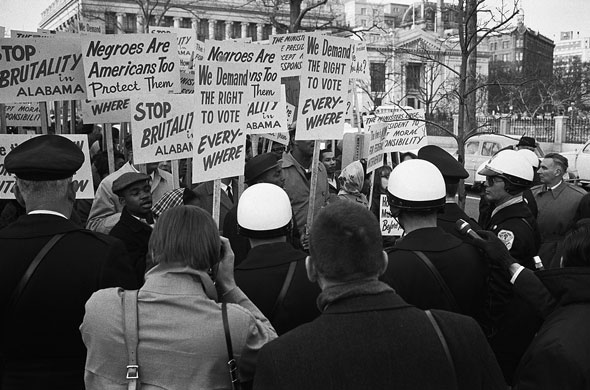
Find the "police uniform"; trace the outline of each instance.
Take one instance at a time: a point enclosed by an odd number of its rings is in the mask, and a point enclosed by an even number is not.
[[[28,213],[0,232],[0,246],[2,253],[0,264],[0,323],[1,330],[0,354],[5,359],[1,374],[1,389],[80,389],[84,387],[84,367],[86,352],[78,328],[83,319],[85,302],[96,290],[117,286],[133,289],[139,286],[123,244],[118,240],[79,228],[59,212],[48,210],[32,210],[28,207]],[[26,141],[10,152],[5,158],[5,168],[20,179],[31,181],[58,180],[71,177],[82,164],[84,156],[75,144],[63,137],[55,135],[44,135]],[[48,252],[33,273],[18,299],[9,306],[17,285],[34,258],[55,234],[65,234]]]

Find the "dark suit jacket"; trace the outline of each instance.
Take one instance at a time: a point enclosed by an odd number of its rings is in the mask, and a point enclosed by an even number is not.
[[[449,233],[462,240],[467,238],[459,232],[456,227],[456,220],[462,219],[469,223],[474,231],[481,230],[481,228],[477,222],[466,214],[457,204],[453,203],[446,203],[442,212],[439,212],[437,216],[437,226],[441,227],[445,232]]]
[[[435,330],[424,312],[406,303],[394,291],[373,295],[357,295],[334,301],[316,320],[293,330],[264,346],[259,354],[253,388],[259,390],[304,389],[308,390],[385,389],[407,390],[426,389],[452,389],[452,380],[449,364]],[[459,389],[506,389],[498,366],[479,326],[470,318],[452,313],[441,311],[432,311],[445,337],[455,364]]]
[[[295,249],[290,244],[286,243],[274,243],[256,246],[250,250],[246,258],[235,270],[235,282],[271,322],[276,331],[280,335],[302,324],[314,320],[320,313],[315,302],[320,292],[318,285],[308,280],[305,265],[306,253]],[[291,284],[284,299],[283,304],[273,317],[272,310],[286,277],[289,265],[293,261],[297,261],[297,263]]]
[[[124,243],[132,263],[135,269],[137,280],[143,283],[146,269],[146,258],[149,240],[153,229],[130,214],[125,206],[122,211],[120,220],[108,234],[119,239]]]
[[[2,253],[0,264],[0,354],[7,358],[2,380],[2,389],[82,389],[86,351],[79,332],[84,313],[84,305],[93,292],[103,288],[119,286],[128,289],[135,289],[139,286],[123,244],[119,240],[79,228],[70,221],[55,215],[25,215],[0,232],[0,246]],[[52,236],[59,233],[67,233],[47,255],[31,278],[13,312],[7,315],[6,306],[18,282],[35,256]]]
[[[214,181],[209,181],[200,184],[193,189],[198,198],[202,208],[212,214],[213,206],[213,197]],[[220,232],[223,236],[223,228],[226,215],[230,209],[234,206],[234,202],[229,197],[225,191],[221,190],[220,211],[219,226]],[[232,180],[232,190],[235,198],[237,196],[237,191],[238,185],[236,180]]]

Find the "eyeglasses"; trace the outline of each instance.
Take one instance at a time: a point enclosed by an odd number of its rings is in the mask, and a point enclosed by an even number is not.
[[[496,183],[504,182],[504,180],[502,177],[498,176],[487,176],[486,178],[486,182],[488,186],[492,186]]]

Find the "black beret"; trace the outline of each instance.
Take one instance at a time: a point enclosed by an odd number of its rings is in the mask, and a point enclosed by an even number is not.
[[[435,165],[439,170],[444,178],[446,183],[453,184],[457,183],[461,179],[466,179],[469,175],[465,169],[453,156],[443,149],[435,145],[428,145],[421,148],[418,152],[418,158],[428,161]]]
[[[112,192],[120,196],[120,192],[131,185],[143,181],[148,181],[152,178],[146,174],[142,173],[134,172],[127,172],[122,175],[115,180],[112,185]]]
[[[536,143],[535,138],[531,137],[524,136],[522,137],[521,137],[517,145],[516,144],[517,147],[521,146],[534,148],[536,147]]]
[[[250,184],[257,178],[264,173],[278,166],[278,159],[275,153],[264,153],[256,156],[252,158],[246,163],[245,170],[245,182]]]
[[[9,152],[5,159],[4,164],[7,172],[15,174],[19,179],[34,181],[45,181],[66,179],[73,176],[82,165],[84,161],[84,155],[81,150],[75,143],[64,137],[57,135],[41,135],[25,141]]]

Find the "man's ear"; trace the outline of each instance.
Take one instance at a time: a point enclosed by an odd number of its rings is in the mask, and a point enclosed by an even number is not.
[[[307,256],[305,260],[305,265],[308,279],[313,283],[317,283],[318,279],[317,271],[312,261],[310,256]]]
[[[119,200],[120,204],[124,207],[126,206],[126,202],[124,197],[120,196],[119,195]]]
[[[383,275],[386,271],[388,267],[388,254],[384,251],[382,251],[382,263],[379,272],[379,276]]]

